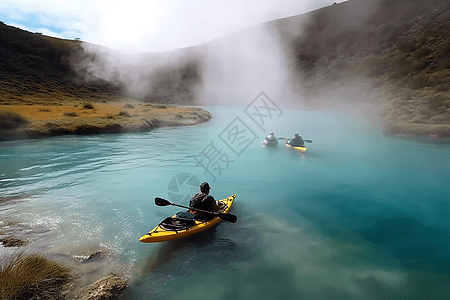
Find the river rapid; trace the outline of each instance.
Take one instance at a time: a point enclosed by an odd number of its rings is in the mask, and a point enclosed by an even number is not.
[[[85,136],[67,136],[36,140],[1,142],[0,148],[0,219],[25,224],[15,235],[33,240],[27,247],[31,250],[53,252],[56,256],[68,256],[99,249],[107,256],[85,266],[93,278],[114,271],[130,280],[130,285],[118,299],[447,299],[450,291],[450,202],[450,146],[446,144],[426,144],[412,138],[394,138],[385,136],[375,123],[362,117],[342,112],[272,110],[258,115],[247,108],[205,107],[214,116],[209,122],[194,126],[156,129],[150,132]],[[210,182],[212,195],[218,200],[237,193],[232,212],[239,218],[235,224],[224,222],[212,230],[185,240],[156,244],[139,243],[138,239],[166,217],[181,210],[175,207],[159,207],[154,204],[154,197],[161,197],[186,206],[191,194],[198,191],[198,182]],[[297,132],[305,139],[312,139],[305,154],[286,148],[282,139],[278,148],[261,148],[261,140],[272,130],[277,137],[292,136]],[[3,254],[12,249],[0,247]]]

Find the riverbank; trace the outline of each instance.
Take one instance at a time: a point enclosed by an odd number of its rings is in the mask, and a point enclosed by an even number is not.
[[[1,255],[0,264],[0,299],[26,299],[30,298],[41,299],[77,299],[104,300],[113,298],[127,287],[130,278],[126,276],[127,266],[111,258],[115,254],[99,244],[72,246],[49,247],[49,240],[54,233],[53,231],[40,225],[31,227],[25,222],[10,220],[1,220],[0,225],[0,251]],[[0,203],[4,201],[4,198],[0,198]]]
[[[0,141],[17,139],[40,138],[62,135],[78,135],[148,131],[158,127],[194,125],[211,120],[211,114],[207,111],[200,108],[169,105],[144,103],[128,99],[123,99],[112,102],[97,103],[89,102],[68,102],[56,105],[38,104],[33,105],[15,104],[4,104],[0,106]]]

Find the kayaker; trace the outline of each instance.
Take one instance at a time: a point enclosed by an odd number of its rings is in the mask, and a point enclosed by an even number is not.
[[[264,138],[268,141],[273,141],[277,140],[273,132],[272,132],[267,136]]]
[[[304,146],[304,142],[301,136],[300,137],[298,133],[296,133],[293,139],[290,139],[286,142],[290,145],[294,147],[302,147]]]
[[[197,216],[204,216],[209,215],[203,212],[195,211],[195,208],[208,211],[215,212],[219,211],[220,209],[219,205],[218,204],[215,200],[213,196],[209,195],[210,189],[211,189],[208,183],[207,182],[203,182],[200,186],[200,192],[193,196],[191,200],[190,201],[190,205],[189,205],[192,209],[189,211]]]
[[[262,143],[262,146],[265,147],[269,146],[272,147],[276,147],[278,145],[278,141],[273,132],[272,132],[267,136],[265,137]]]

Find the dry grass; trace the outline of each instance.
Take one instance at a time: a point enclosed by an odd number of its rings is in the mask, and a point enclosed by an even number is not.
[[[63,116],[74,117],[79,117],[79,114],[75,112],[71,111],[65,111],[67,112],[63,112]]]
[[[155,127],[166,126],[192,125],[210,120],[211,116],[207,111],[201,109],[155,104],[147,104],[126,98],[127,101],[117,101],[106,103],[98,103],[94,105],[84,101],[76,102],[65,102],[60,105],[48,105],[36,104],[28,105],[18,104],[0,105],[0,113],[7,115],[21,116],[21,120],[29,120],[29,122],[14,130],[0,130],[0,140],[20,138],[36,138],[70,134],[90,134],[147,131]],[[8,128],[17,123],[8,122]]]
[[[25,118],[32,120],[55,120],[62,119],[69,113],[73,118],[72,114],[76,113],[80,119],[87,119],[102,118],[116,115],[145,117],[159,115],[173,115],[187,112],[192,109],[182,107],[153,104],[141,104],[125,105],[121,102],[97,103],[94,108],[84,108],[84,104],[81,102],[74,102],[56,106],[50,105],[41,105],[37,104],[29,105],[17,104],[5,105],[0,105],[0,112],[9,112],[21,114]]]
[[[0,239],[0,244],[1,242],[4,247],[20,247],[25,245],[29,243],[31,241],[27,240],[19,239],[14,237],[8,236],[9,237],[1,238]]]
[[[14,253],[6,263],[3,258],[0,267],[0,299],[12,300],[19,299],[61,299],[64,285],[73,277],[70,269],[57,262],[53,261],[44,255],[40,254],[29,254],[22,251]]]
[[[19,113],[12,111],[1,111],[0,109],[0,130],[8,130],[17,128],[21,126],[26,125],[30,122],[26,117]]]
[[[93,104],[89,102],[85,102],[83,105],[83,108],[86,109],[94,109],[94,108]]]

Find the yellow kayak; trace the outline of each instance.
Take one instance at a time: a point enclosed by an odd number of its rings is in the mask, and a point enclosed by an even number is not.
[[[184,213],[179,213],[164,220],[149,232],[141,237],[140,237],[139,241],[145,243],[153,243],[169,241],[184,238],[199,233],[217,225],[223,221],[220,217],[215,217],[209,220],[205,221],[194,219],[188,219],[184,222],[179,216]],[[235,194],[225,199],[219,200],[220,207],[223,207],[220,212],[223,213],[228,213],[230,210],[236,196]]]
[[[308,147],[302,146],[292,146],[287,143],[288,140],[287,140],[285,145],[287,146],[285,147],[291,148],[303,153],[306,152],[307,148]]]

